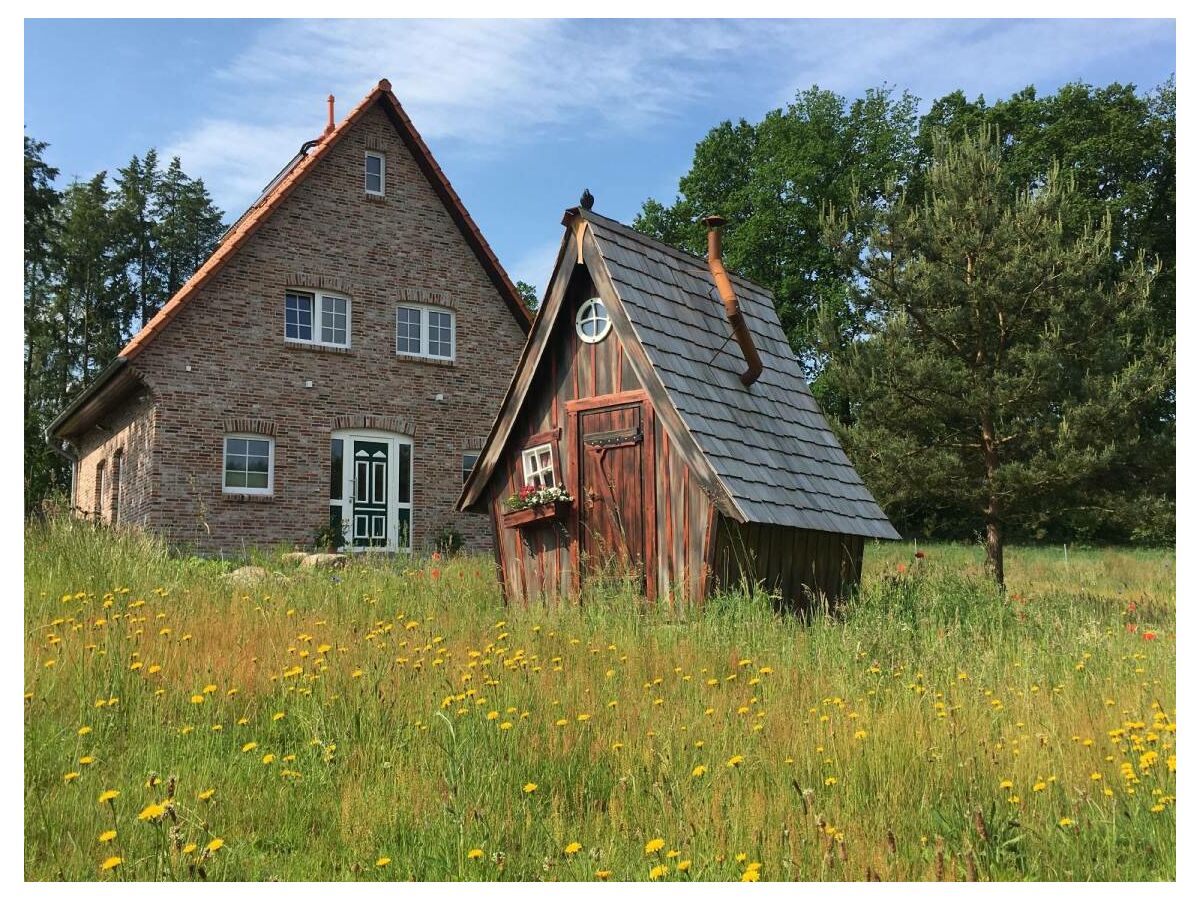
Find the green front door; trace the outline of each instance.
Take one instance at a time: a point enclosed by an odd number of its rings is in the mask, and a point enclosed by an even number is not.
[[[380,547],[388,545],[389,442],[364,439],[353,439],[352,542],[354,547]]]

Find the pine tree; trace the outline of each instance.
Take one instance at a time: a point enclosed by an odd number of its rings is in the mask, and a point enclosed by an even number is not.
[[[125,268],[132,291],[131,301],[124,313],[126,330],[131,333],[148,321],[166,300],[157,261],[156,231],[152,213],[152,206],[157,193],[159,176],[156,152],[152,147],[141,160],[135,155],[127,166],[118,170],[115,187],[114,229],[119,263]]]
[[[1140,419],[1173,378],[1173,341],[1157,332],[1148,293],[1154,272],[1139,258],[1125,260],[1113,278],[1110,223],[1086,223],[1073,238],[1064,233],[1063,212],[1074,208],[1072,180],[1055,168],[1014,191],[1001,164],[1002,146],[994,130],[986,129],[959,142],[939,141],[924,181],[925,196],[912,198],[900,189],[884,202],[868,199],[847,216],[829,216],[827,236],[859,278],[857,304],[864,314],[866,337],[846,347],[833,346],[828,375],[854,403],[854,422],[841,430],[849,450],[885,507],[902,518],[932,498],[952,498],[970,505],[985,533],[989,571],[1003,585],[1005,525],[1029,512],[1085,500],[1087,490],[1111,477],[1127,446],[1136,443]]]

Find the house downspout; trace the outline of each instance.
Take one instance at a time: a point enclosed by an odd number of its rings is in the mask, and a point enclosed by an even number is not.
[[[724,304],[726,317],[747,363],[747,370],[741,374],[740,379],[745,386],[750,386],[760,377],[763,366],[742,312],[730,279],[723,264],[721,228],[725,225],[725,220],[720,215],[710,215],[703,220],[708,227],[708,250],[707,261],[712,278]]]
[[[76,487],[79,458],[77,453],[68,441],[57,441],[47,432],[45,436],[48,444],[52,451],[70,463],[70,488],[68,508],[69,512],[73,512],[76,507]]]

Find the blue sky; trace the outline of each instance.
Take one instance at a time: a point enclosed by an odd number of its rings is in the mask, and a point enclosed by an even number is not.
[[[669,202],[698,142],[713,125],[727,118],[756,120],[814,83],[851,97],[885,83],[908,89],[927,102],[957,88],[993,100],[1032,84],[1045,94],[1074,79],[1096,84],[1130,81],[1146,92],[1175,72],[1175,22],[1167,20],[686,20],[587,21],[529,20],[459,20],[315,21],[295,20],[27,20],[25,30],[25,133],[50,143],[48,158],[66,180],[116,168],[152,145],[165,155],[180,155],[187,173],[202,178],[232,221],[306,139],[319,135],[326,119],[325,95],[335,93],[339,117],[386,76],[512,277],[543,286],[561,233],[560,215],[589,186],[599,212],[629,222],[648,196]]]

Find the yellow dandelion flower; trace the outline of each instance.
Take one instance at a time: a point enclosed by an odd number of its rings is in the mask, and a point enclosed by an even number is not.
[[[106,843],[115,839],[118,833],[114,830],[106,830],[99,835],[98,840],[99,843]]]
[[[208,801],[213,797],[215,793],[215,789],[209,788],[198,793],[197,797],[202,801]]]
[[[1063,828],[1069,828],[1075,825],[1075,821],[1068,817],[1063,817],[1058,822],[1059,826]]]
[[[759,881],[760,877],[758,868],[747,868],[743,873],[741,877],[741,882],[755,882]]]
[[[741,755],[733,755],[726,762],[727,767],[734,768],[740,766],[744,761],[744,757]]]
[[[472,860],[482,859],[484,856],[483,850],[479,848],[474,848],[467,852],[467,859]]]
[[[182,853],[186,855],[194,852],[198,849],[197,844],[193,842],[188,842],[182,849]]]
[[[120,795],[120,791],[118,790],[109,789],[102,792],[101,793],[98,798],[98,802],[104,804],[102,803],[110,802]]]
[[[611,870],[599,869],[594,873],[596,878],[600,880],[607,880],[612,874]]]
[[[838,780],[835,776],[829,776],[824,779],[825,786],[832,786],[837,784]]]
[[[253,741],[244,744],[242,748],[241,752],[246,753],[252,751],[258,747],[258,743]]]
[[[92,732],[92,728],[88,725],[84,725],[79,728],[77,732],[78,735],[83,736],[88,734]]]
[[[691,866],[691,861],[686,859],[678,862],[676,867],[678,872],[686,872],[690,870]]]
[[[151,803],[140,812],[137,817],[141,821],[149,821],[160,818],[166,813],[166,806],[156,803]]]
[[[92,765],[95,761],[95,757],[90,755],[85,755],[78,760],[81,765]]]
[[[581,843],[577,842],[572,842],[566,845],[564,849],[564,853],[569,856],[578,853],[582,848]]]
[[[276,755],[272,753],[267,753],[262,758],[262,764],[267,765],[271,764],[276,760]]]
[[[225,843],[223,839],[218,837],[213,839],[207,844],[205,849],[210,853],[214,853],[223,847]]]
[[[528,794],[532,793],[537,790],[538,784],[531,782],[529,782],[524,785],[522,789],[524,793]]]
[[[100,866],[101,871],[107,871],[113,869],[122,864],[124,858],[117,856],[111,856],[104,861]]]
[[[1044,791],[1048,785],[1043,781],[1038,781],[1033,785],[1032,789],[1035,793]]]
[[[391,861],[390,857],[382,856],[377,859],[375,863],[376,867],[383,867],[389,865]]]
[[[691,774],[693,778],[699,778],[703,776],[707,771],[707,767],[701,764],[694,767]]]
[[[274,713],[272,717],[272,721],[280,721],[285,717],[285,713],[281,711]]]
[[[73,771],[64,774],[64,782],[69,783],[80,777],[80,773],[77,771]]]
[[[650,879],[656,880],[667,874],[668,868],[666,865],[660,864],[650,868],[649,875]]]
[[[655,853],[661,850],[665,845],[665,840],[661,838],[654,838],[647,842],[643,851],[647,854]]]

